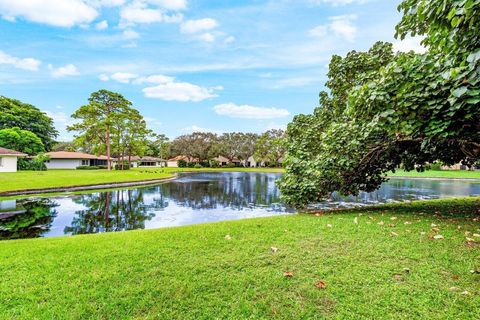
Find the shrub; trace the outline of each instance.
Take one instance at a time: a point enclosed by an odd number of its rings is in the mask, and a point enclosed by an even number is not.
[[[188,168],[194,168],[195,164],[196,163],[190,162],[188,162],[187,165]]]
[[[117,164],[114,166],[114,170],[128,170],[131,168],[127,165],[129,164]]]
[[[197,163],[197,164],[194,165],[194,168],[199,169],[204,167],[202,165]]]
[[[97,166],[93,166],[84,165],[76,167],[77,170],[97,170],[101,168]]]
[[[441,170],[441,168],[442,164],[439,162],[435,162],[431,164],[430,165],[430,170],[434,170],[437,171]]]
[[[22,170],[22,171],[26,170],[39,171],[44,171],[48,170],[44,162],[37,159],[36,158],[32,159],[26,159],[20,158],[22,159],[18,159],[17,166],[18,170]]]
[[[184,160],[178,160],[177,162],[177,166],[181,168],[183,168],[187,167],[187,162]]]
[[[219,168],[220,166],[220,162],[216,160],[210,160],[209,165],[212,168]]]
[[[235,168],[236,166],[236,164],[232,162],[228,163],[225,167],[230,168]]]

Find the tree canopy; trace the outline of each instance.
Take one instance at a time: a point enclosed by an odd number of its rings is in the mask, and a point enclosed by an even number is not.
[[[25,153],[31,155],[35,155],[39,153],[45,152],[44,145],[39,137],[33,133],[29,131],[14,127],[0,130],[0,146],[5,148],[14,150]]]
[[[279,185],[286,201],[297,206],[322,200],[335,191],[345,194],[356,194],[360,191],[373,191],[385,181],[387,173],[401,166],[408,170],[423,170],[427,164],[436,161],[449,165],[460,162],[470,166],[480,158],[480,36],[480,0],[474,0],[405,0],[398,6],[404,17],[396,28],[396,38],[419,35],[424,37],[423,44],[429,49],[425,54],[407,53],[393,53],[391,44],[378,42],[367,52],[351,52],[344,58],[335,55],[330,62],[327,85],[329,92],[320,92],[320,104],[311,115],[298,115],[288,127],[286,173]]]
[[[20,101],[2,96],[0,96],[0,129],[4,129],[17,127],[23,130],[27,130],[33,133],[40,138],[46,151],[50,151],[53,146],[55,138],[59,135],[54,126],[52,119],[33,105],[27,104]]]

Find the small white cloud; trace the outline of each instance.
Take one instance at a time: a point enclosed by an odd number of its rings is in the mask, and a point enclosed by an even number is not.
[[[323,37],[327,35],[327,33],[328,27],[324,25],[320,25],[315,27],[310,30],[309,31],[309,35],[315,37]]]
[[[136,32],[136,31],[128,29],[128,30],[123,31],[122,36],[123,34],[123,39],[128,40],[136,39],[140,37],[139,33]]]
[[[48,68],[51,72],[52,77],[57,78],[59,78],[67,76],[72,76],[79,75],[79,71],[78,71],[76,66],[72,64],[67,64],[67,65],[56,68],[52,67],[54,66],[50,64],[49,63]]]
[[[14,66],[15,68],[32,71],[36,71],[38,70],[40,65],[41,65],[41,61],[33,58],[20,58],[12,56],[0,50],[0,64],[5,64]]]
[[[174,80],[174,78],[172,77],[161,75],[153,75],[149,76],[136,78],[133,83],[138,84],[148,83],[153,84],[163,84],[171,82],[175,81]]]
[[[71,27],[77,25],[87,24],[94,20],[98,14],[95,8],[84,1],[80,0],[0,0],[0,12],[2,17],[7,20],[13,21],[17,18],[22,18],[29,21],[61,27]]]
[[[95,26],[95,28],[98,30],[104,30],[108,28],[108,22],[106,20],[102,20],[104,21],[98,22]]]
[[[237,105],[233,103],[227,103],[214,106],[214,110],[217,114],[226,116],[234,118],[257,119],[272,119],[277,118],[286,117],[290,115],[289,111],[285,109],[273,108],[269,108],[259,107],[247,105]]]
[[[104,7],[115,7],[123,5],[126,1],[127,0],[85,0],[86,3],[92,6],[97,8]]]
[[[354,15],[343,15],[337,16],[329,17],[329,23],[325,25],[320,25],[313,28],[308,31],[310,36],[322,38],[328,35],[330,32],[337,36],[341,37],[347,41],[354,42],[357,31],[357,28],[353,25],[353,21],[357,17]]]
[[[145,0],[148,2],[152,4],[157,5],[165,9],[170,10],[182,10],[187,8],[187,0]]]
[[[138,77],[138,75],[137,74],[122,72],[116,72],[110,76],[110,79],[122,83],[130,83],[130,81]]]
[[[213,129],[201,127],[197,125],[191,125],[193,126],[186,127],[182,129],[182,132],[186,133],[201,132],[208,132],[220,134],[223,132]]]
[[[215,42],[215,35],[211,34],[213,33],[204,33],[198,36],[199,39],[205,42]]]
[[[394,51],[405,52],[413,51],[417,53],[425,53],[428,49],[422,45],[421,42],[424,39],[421,37],[409,37],[402,40],[400,40],[393,42],[393,49]]]
[[[160,84],[156,86],[147,87],[142,90],[145,96],[151,98],[157,98],[162,99],[168,101],[179,101],[184,102],[191,101],[196,102],[211,98],[219,96],[215,92],[215,88],[207,88],[198,86],[190,83],[184,82],[167,82],[169,83]]]
[[[224,43],[226,44],[230,44],[234,42],[236,41],[234,40],[236,40],[234,36],[227,36],[229,37],[225,38]]]
[[[98,78],[102,81],[109,81],[110,79],[110,77],[108,75],[104,74],[100,74]]]
[[[182,33],[189,34],[193,34],[197,33],[211,30],[215,28],[219,25],[217,21],[215,19],[209,18],[203,18],[205,19],[192,20],[188,20],[182,23],[180,29]]]
[[[120,12],[121,26],[130,26],[136,24],[147,24],[157,22],[161,22],[163,19],[163,13],[161,10],[157,9],[148,8],[146,3],[140,2],[134,2],[129,5],[122,8]]]

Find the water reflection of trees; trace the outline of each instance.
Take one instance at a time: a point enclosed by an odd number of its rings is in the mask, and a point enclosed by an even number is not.
[[[74,202],[81,204],[88,209],[76,211],[70,226],[65,227],[64,232],[74,234],[80,234],[127,230],[140,229],[145,228],[145,221],[152,219],[155,213],[148,213],[147,207],[144,203],[144,196],[142,188],[133,190],[118,190],[116,191],[82,195],[74,199]]]
[[[3,240],[9,239],[32,238],[40,237],[49,231],[52,225],[54,219],[58,212],[53,208],[59,205],[48,199],[42,199],[40,200],[27,200],[19,201],[14,209],[10,211],[2,211],[0,221],[0,239]]]
[[[266,175],[256,175],[250,174],[237,178],[229,176],[225,176],[220,179],[210,180],[209,179],[193,181],[186,180],[185,182],[179,181],[158,186],[156,192],[166,196],[181,206],[198,209],[230,208],[236,210],[240,210],[246,207],[266,206],[280,202],[280,195],[273,178]]]

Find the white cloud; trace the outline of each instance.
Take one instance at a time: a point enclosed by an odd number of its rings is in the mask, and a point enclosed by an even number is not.
[[[121,24],[122,26],[126,26],[130,25],[143,23],[145,24],[157,22],[161,22],[163,19],[163,13],[161,10],[148,8],[146,4],[142,2],[135,2],[131,4],[122,8],[120,12]]]
[[[67,131],[66,127],[74,124],[75,122],[73,119],[64,112],[54,112],[47,110],[43,110],[47,115],[49,117],[53,120],[55,128],[59,131],[59,137],[56,139],[59,141],[69,141],[73,139],[73,135],[71,132]]]
[[[182,10],[187,8],[187,0],[145,0],[148,2],[152,4],[157,5],[165,9],[170,10]]]
[[[182,23],[180,29],[182,33],[189,34],[193,34],[205,31],[211,30],[215,28],[219,25],[217,21],[215,19],[209,18],[203,18],[205,19],[192,20],[188,20]]]
[[[350,42],[354,42],[357,31],[357,28],[353,25],[353,21],[357,17],[354,15],[343,15],[337,16],[329,17],[329,23],[325,25],[319,25],[309,30],[309,34],[310,36],[322,38],[326,36],[331,32],[335,35],[340,37]]]
[[[320,25],[315,27],[308,31],[310,36],[319,37],[323,37],[327,35],[328,27],[324,25]]]
[[[272,119],[277,118],[286,117],[290,115],[289,111],[285,109],[273,108],[269,108],[259,107],[247,105],[237,105],[233,103],[227,103],[214,106],[214,110],[217,114],[226,116],[234,118],[257,119]]]
[[[224,41],[225,44],[229,44],[235,42],[235,40],[236,40],[234,36],[228,36]]]
[[[110,79],[110,77],[108,75],[104,74],[100,74],[98,78],[102,81],[109,81]]]
[[[140,77],[134,80],[134,83],[137,84],[149,83],[152,84],[163,84],[171,82],[175,81],[174,80],[174,78],[172,77],[161,75],[150,75],[152,76]]]
[[[204,33],[198,36],[199,39],[205,42],[215,42],[215,38],[216,39],[214,34],[210,33],[206,32],[208,33]]]
[[[220,134],[223,132],[213,129],[201,127],[197,125],[191,125],[193,126],[186,127],[182,129],[182,132],[188,133],[199,132],[208,132]]]
[[[76,66],[72,64],[67,64],[67,65],[56,68],[55,68],[50,64],[49,63],[48,68],[51,72],[52,77],[57,78],[59,78],[67,76],[72,76],[79,75],[79,71],[78,71]]]
[[[95,28],[98,30],[104,30],[108,28],[108,22],[106,20],[102,20],[104,21],[98,22],[95,26]]]
[[[117,72],[113,74],[109,77],[113,80],[122,83],[130,83],[130,81],[138,77],[138,75],[137,74],[122,72]]]
[[[61,27],[71,27],[77,25],[87,24],[94,20],[98,14],[95,8],[80,0],[0,0],[0,14],[5,20],[13,21],[17,18],[22,18],[29,21]]]
[[[215,92],[215,88],[207,88],[198,86],[190,83],[184,82],[170,82],[168,83],[160,84],[156,86],[147,87],[142,90],[145,96],[151,98],[157,98],[162,99],[168,101],[179,101],[184,102],[191,101],[196,102],[211,98],[219,96]]]
[[[92,6],[97,8],[102,7],[114,7],[123,5],[126,1],[127,0],[85,0],[85,2]]]
[[[424,39],[421,37],[409,37],[402,40],[394,41],[393,44],[393,50],[395,51],[406,52],[413,51],[417,53],[424,53],[428,50],[420,42]]]
[[[32,71],[36,71],[38,70],[41,63],[42,62],[38,60],[33,58],[20,58],[12,56],[0,50],[0,65],[3,64],[11,65],[15,67],[20,69]]]
[[[123,39],[127,40],[136,39],[140,37],[140,35],[136,32],[132,30],[128,29],[130,30],[126,30],[122,32]]]

